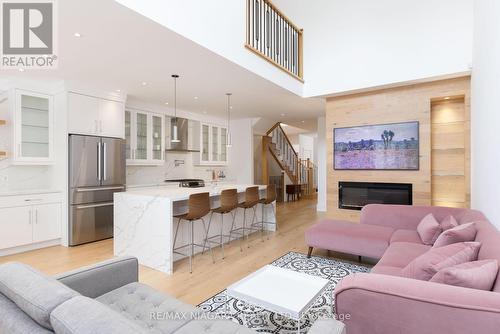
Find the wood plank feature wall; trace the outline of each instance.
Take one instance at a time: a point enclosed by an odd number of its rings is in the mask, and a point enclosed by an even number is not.
[[[432,200],[432,205],[459,207],[470,207],[470,139],[470,108],[466,107],[465,100],[465,96],[451,98],[448,100],[437,100],[432,102],[431,109],[431,168],[432,176],[431,180]]]
[[[470,115],[470,76],[461,78],[431,82],[356,94],[329,98],[326,103],[327,149],[327,215],[332,218],[359,221],[359,211],[338,209],[338,181],[413,183],[413,204],[418,205],[429,205],[433,204],[432,181],[432,170],[447,169],[446,165],[454,165],[447,157],[444,163],[439,161],[439,157],[435,156],[436,161],[432,162],[432,134],[431,107],[446,97],[453,97],[454,102],[458,96],[463,99],[463,115]],[[420,169],[416,171],[383,171],[379,170],[355,171],[337,171],[333,169],[333,128],[340,127],[404,122],[409,121],[419,121],[420,125],[419,135],[420,145]],[[470,176],[469,166],[470,153],[468,149],[464,150],[466,165],[464,173],[465,205],[468,205]],[[458,135],[453,133],[453,125],[437,132],[434,141],[436,145],[439,137],[444,142],[453,140]],[[465,145],[469,146],[470,128],[468,121],[464,118],[465,140]],[[434,123],[439,123],[439,113],[436,108]],[[458,106],[454,113],[457,118],[460,114]],[[435,179],[436,184],[444,180]],[[439,186],[434,189],[441,191]]]

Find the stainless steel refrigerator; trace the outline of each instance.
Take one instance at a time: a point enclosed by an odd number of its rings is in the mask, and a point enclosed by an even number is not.
[[[124,139],[77,135],[69,135],[69,218],[70,222],[69,233],[69,244],[72,246],[113,237],[113,193],[125,190],[125,143]]]

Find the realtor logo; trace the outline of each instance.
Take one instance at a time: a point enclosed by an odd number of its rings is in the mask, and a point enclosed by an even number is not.
[[[55,8],[54,0],[24,2],[13,0],[1,0],[1,14],[2,22],[1,27],[2,31],[1,35],[2,39],[2,55],[1,68],[55,68],[57,58],[54,53],[55,47],[55,22],[54,18]]]

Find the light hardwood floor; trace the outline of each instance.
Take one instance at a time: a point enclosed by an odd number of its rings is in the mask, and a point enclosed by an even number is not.
[[[177,261],[174,265],[174,274],[170,276],[155,270],[145,267],[140,267],[140,281],[191,304],[196,305],[224,289],[229,285],[233,283],[290,251],[306,253],[307,249],[304,238],[304,231],[319,218],[324,216],[316,211],[316,199],[303,199],[296,202],[278,205],[277,214],[279,227],[277,232],[269,234],[269,241],[266,236],[262,243],[259,232],[250,237],[250,247],[244,244],[243,252],[240,251],[239,241],[234,241],[225,248],[226,258],[222,261],[220,250],[215,248],[216,261],[214,265],[209,254],[195,256],[194,261],[193,274],[189,273],[188,260]],[[0,263],[11,261],[19,261],[30,265],[48,274],[52,275],[108,259],[113,257],[113,248],[112,239],[71,248],[57,246],[4,257],[0,257]],[[326,255],[326,252],[315,251],[315,254]]]

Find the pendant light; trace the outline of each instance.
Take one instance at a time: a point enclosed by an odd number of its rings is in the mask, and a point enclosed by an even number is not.
[[[174,80],[174,115],[172,131],[172,135],[171,142],[174,143],[178,143],[181,141],[178,139],[178,135],[177,116],[176,112],[177,86],[177,80],[180,76],[176,74],[173,74],[172,77]]]
[[[230,129],[230,110],[231,106],[230,104],[230,100],[232,93],[226,93],[227,97],[227,125],[226,142],[226,146],[230,148],[231,146],[232,148]]]

